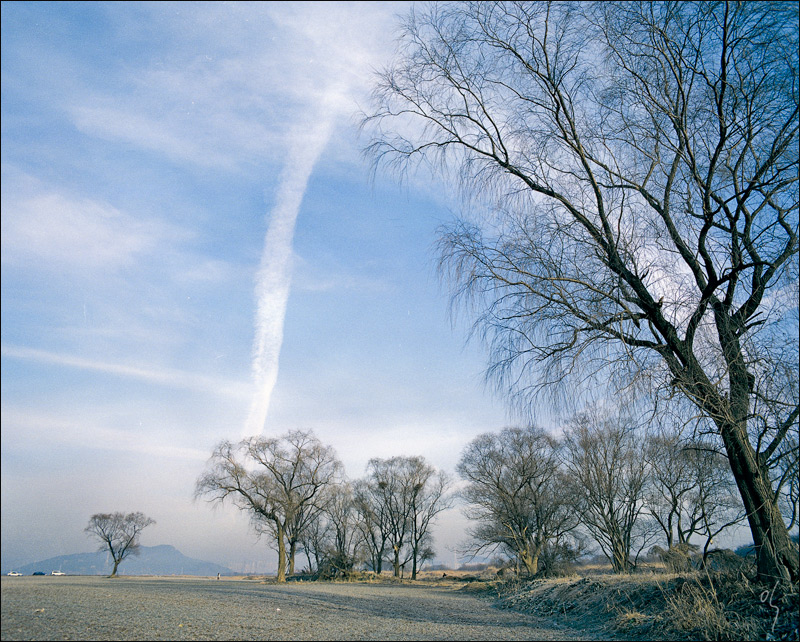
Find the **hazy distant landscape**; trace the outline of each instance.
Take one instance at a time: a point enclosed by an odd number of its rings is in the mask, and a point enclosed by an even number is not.
[[[140,546],[138,554],[127,557],[120,566],[120,573],[126,575],[181,575],[214,576],[218,573],[225,575],[234,575],[238,572],[221,565],[187,557],[170,545]],[[52,571],[60,571],[70,575],[109,575],[112,564],[108,551],[97,551],[90,553],[81,553],[58,556],[12,568],[3,568],[2,573],[4,575],[13,570],[29,576],[38,571],[49,575]]]

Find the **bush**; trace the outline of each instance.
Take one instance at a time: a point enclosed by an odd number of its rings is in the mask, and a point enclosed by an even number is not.
[[[687,543],[682,543],[665,550],[658,546],[653,546],[649,552],[662,561],[669,572],[678,573],[685,573],[691,571],[696,565],[692,562],[697,562],[697,553],[698,547]]]
[[[716,571],[722,573],[745,573],[750,571],[752,565],[752,561],[738,555],[733,551],[729,549],[712,549],[707,553],[705,561],[705,568],[712,571]]]
[[[353,572],[355,561],[352,557],[341,554],[332,554],[325,557],[321,563],[317,573],[317,579],[324,580],[347,579]]]
[[[575,574],[575,565],[577,561],[583,553],[583,551],[579,543],[573,544],[569,542],[559,542],[557,543],[548,543],[544,548],[540,556],[538,577],[563,577]]]
[[[770,589],[750,582],[744,575],[705,573],[675,583],[665,595],[666,607],[663,614],[663,622],[673,629],[672,637],[700,640],[798,640],[798,598],[797,587],[780,587],[776,585]]]

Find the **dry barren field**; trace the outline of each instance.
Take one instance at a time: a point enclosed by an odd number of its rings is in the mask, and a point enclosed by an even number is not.
[[[214,579],[179,577],[36,577],[2,577],[2,640],[548,640],[587,639],[581,631],[568,630],[526,614],[493,608],[491,601],[471,594],[459,583],[312,583],[292,582],[281,585],[246,579]]]

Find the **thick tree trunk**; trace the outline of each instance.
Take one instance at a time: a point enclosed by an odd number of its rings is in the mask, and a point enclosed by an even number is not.
[[[284,530],[281,524],[276,523],[278,550],[278,564],[276,582],[286,582],[286,556],[285,537]]]
[[[120,561],[115,558],[114,557],[114,562],[113,569],[111,575],[112,578],[116,575],[118,567]]]
[[[760,460],[751,444],[747,429],[751,410],[750,405],[755,379],[748,370],[737,332],[739,328],[732,323],[726,307],[719,303],[713,307],[718,334],[728,368],[729,388],[728,394],[724,399],[707,397],[706,405],[718,412],[711,412],[724,444],[730,465],[746,511],[757,556],[757,569],[758,579],[763,582],[796,582],[798,578],[798,547],[791,542],[786,525],[779,510],[766,463]]]
[[[630,569],[629,551],[625,544],[621,538],[612,536],[612,566],[616,574],[625,574],[629,573]]]
[[[757,556],[758,577],[761,581],[773,583],[777,580],[785,582],[796,582],[798,578],[798,549],[790,540],[787,528],[778,508],[767,472],[759,463],[756,454],[749,441],[745,428],[733,424],[721,425],[720,430],[734,477],[740,492],[747,515]]]
[[[536,575],[538,571],[539,551],[532,552],[530,548],[526,548],[519,552],[519,558],[523,565],[527,574],[532,577]]]

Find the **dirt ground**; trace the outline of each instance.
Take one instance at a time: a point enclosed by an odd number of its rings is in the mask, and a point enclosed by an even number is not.
[[[129,577],[110,578],[97,576],[33,577],[2,577],[2,640],[545,640],[594,639],[585,632],[528,614],[493,607],[495,600],[468,589],[470,583],[441,577],[441,573],[429,572],[428,581],[411,582],[341,583],[291,582],[284,584],[245,578]]]

